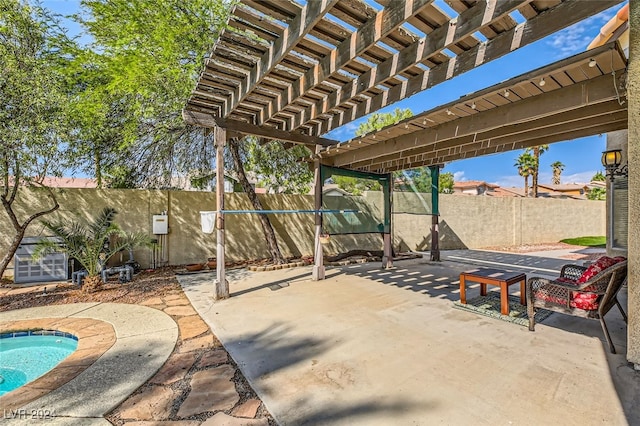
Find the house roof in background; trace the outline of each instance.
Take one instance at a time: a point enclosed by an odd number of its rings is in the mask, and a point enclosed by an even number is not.
[[[97,188],[97,180],[90,178],[68,177],[48,177],[43,178],[42,185],[52,188]]]

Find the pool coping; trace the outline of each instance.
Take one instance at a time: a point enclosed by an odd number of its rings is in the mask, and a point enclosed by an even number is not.
[[[58,388],[76,377],[103,355],[116,341],[116,336],[112,325],[106,322],[88,318],[75,319],[67,318],[41,318],[37,319],[12,321],[0,323],[2,334],[12,332],[3,330],[29,331],[44,329],[54,330],[72,334],[77,337],[78,343],[76,350],[45,374],[34,380],[0,397],[0,406],[8,410],[15,410]]]
[[[155,309],[138,305],[111,303],[80,303],[78,304],[56,305],[0,312],[0,330],[39,328],[56,329],[74,334],[79,337],[78,349],[54,369],[35,381],[0,397],[0,405],[7,410],[19,410],[19,414],[43,411],[50,413],[52,418],[60,421],[85,422],[109,424],[103,417],[154,375],[170,356],[178,339],[178,325],[169,315]],[[16,420],[27,420],[19,415]],[[75,377],[64,379],[73,373]]]

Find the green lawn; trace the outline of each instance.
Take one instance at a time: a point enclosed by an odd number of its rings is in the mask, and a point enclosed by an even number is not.
[[[585,237],[570,238],[561,240],[560,242],[573,245],[595,247],[606,247],[606,236],[583,236]]]

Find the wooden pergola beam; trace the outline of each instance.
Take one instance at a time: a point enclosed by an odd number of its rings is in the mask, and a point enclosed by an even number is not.
[[[312,127],[311,133],[317,135],[325,133],[386,106],[452,78],[478,66],[496,59],[512,51],[529,44],[621,2],[623,0],[605,0],[585,2],[578,0],[567,0],[554,8],[520,24],[514,28],[499,35],[495,38],[481,43],[469,51],[464,52],[433,68],[422,72],[404,81],[400,84],[355,106],[346,106],[338,111],[334,110],[327,112],[334,116]],[[294,127],[303,124],[302,117],[294,123]],[[316,109],[321,105],[317,102]]]
[[[275,114],[313,89],[323,82],[330,76],[345,66],[372,46],[386,37],[409,19],[419,13],[431,4],[435,0],[414,0],[410,1],[399,1],[393,2],[363,24],[358,30],[354,32],[326,56],[290,85],[286,90],[281,92],[271,103],[266,114],[260,118],[259,124],[268,121]]]
[[[564,122],[561,116],[555,117],[555,121],[550,121],[548,116],[545,120],[544,127],[518,133],[506,134],[492,138],[468,136],[453,139],[442,145],[437,144],[424,151],[403,156],[378,158],[368,163],[352,164],[349,168],[371,171],[387,171],[388,166],[395,165],[415,164],[424,161],[435,164],[439,164],[454,159],[468,158],[466,154],[480,153],[484,154],[501,152],[509,150],[572,139],[574,134],[585,136],[601,133],[603,129],[616,130],[627,121],[627,110],[621,107],[616,111],[611,111],[597,115],[592,115],[587,111],[582,111],[582,117],[576,120]]]
[[[454,137],[442,139],[436,142],[424,144],[414,148],[402,151],[398,151],[382,156],[358,162],[350,163],[349,167],[359,169],[363,167],[374,167],[385,162],[403,160],[412,161],[418,156],[435,153],[467,144],[486,141],[490,143],[507,143],[524,138],[538,131],[545,131],[543,129],[561,125],[575,128],[583,125],[585,120],[600,120],[604,117],[617,116],[616,114],[626,114],[626,109],[616,99],[586,107],[563,112],[517,124],[510,124],[489,130],[472,133],[462,133]]]
[[[223,116],[228,116],[265,77],[274,70],[276,66],[313,28],[329,11],[340,0],[314,0],[308,2],[288,24],[281,37],[277,38],[251,70],[249,76],[234,90],[231,101],[225,105]]]
[[[626,129],[629,121],[626,118],[604,124],[592,126],[588,121],[583,128],[564,133],[553,134],[545,137],[537,137],[516,142],[509,144],[458,152],[436,158],[432,157],[421,160],[394,165],[390,165],[383,168],[374,169],[364,168],[363,171],[378,172],[376,173],[389,172],[439,164],[458,160],[509,151],[528,148],[539,145],[565,141],[620,130]]]
[[[599,77],[506,105],[453,120],[431,128],[401,136],[374,144],[363,149],[354,150],[332,157],[333,166],[340,167],[366,160],[384,156],[393,152],[400,152],[444,140],[458,137],[462,135],[470,135],[502,127],[507,123],[523,123],[533,118],[539,118],[618,98],[611,76],[604,75]]]
[[[183,110],[182,115],[183,119],[187,124],[210,128],[221,127],[236,134],[253,135],[263,138],[313,146],[319,145],[324,146],[331,146],[339,143],[338,141],[319,137],[305,135],[298,132],[289,132],[270,127],[258,126],[242,121],[215,117],[210,114],[188,110]]]

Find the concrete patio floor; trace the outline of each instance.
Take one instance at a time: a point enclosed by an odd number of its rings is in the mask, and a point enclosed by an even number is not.
[[[211,299],[212,275],[179,276],[182,285],[192,304],[232,356],[276,420],[283,425],[316,424],[348,425],[431,424],[504,424],[535,425],[554,423],[568,425],[603,424],[640,424],[640,375],[626,362],[626,327],[617,311],[606,316],[618,354],[609,353],[598,322],[554,314],[530,332],[524,327],[452,308],[452,302],[459,299],[458,275],[476,260],[518,265],[514,270],[526,270],[529,277],[531,268],[550,276],[566,261],[511,254],[467,251],[444,253],[443,262],[429,262],[424,259],[398,262],[393,270],[381,270],[376,262],[328,269],[326,281],[310,281],[310,267],[267,272],[230,271],[232,298],[216,303]],[[467,297],[477,295],[480,286],[474,285]],[[626,307],[626,288],[620,298]]]

